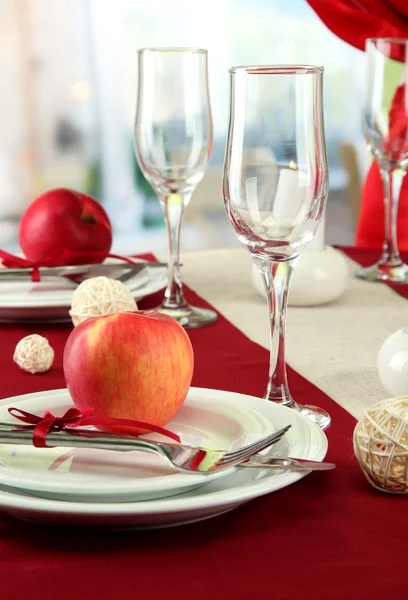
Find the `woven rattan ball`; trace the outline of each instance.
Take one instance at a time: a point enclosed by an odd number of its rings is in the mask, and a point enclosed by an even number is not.
[[[363,417],[356,426],[354,432],[354,450],[364,474],[369,483],[379,490],[397,494],[408,494],[408,396],[400,396],[378,402],[366,411]]]
[[[102,276],[88,279],[82,282],[75,291],[73,295],[70,313],[74,326],[92,317],[122,312],[137,311],[137,304],[130,291],[122,282]]]
[[[37,334],[32,334],[21,339],[16,346],[13,358],[14,360],[22,369],[31,373],[40,373],[49,370],[52,365],[54,358],[54,352],[47,339]]]

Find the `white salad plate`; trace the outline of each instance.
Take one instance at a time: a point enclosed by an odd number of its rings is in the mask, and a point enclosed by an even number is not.
[[[285,472],[263,469],[235,467],[227,474],[206,484],[172,497],[134,502],[78,502],[37,497],[21,489],[0,485],[0,509],[16,517],[36,522],[63,525],[72,525],[102,529],[125,529],[129,528],[144,529],[175,526],[213,517],[234,509],[253,499],[289,486],[305,476],[308,472]],[[233,414],[239,414],[242,409],[250,409],[251,414],[257,413],[257,419],[266,419],[275,430],[291,424],[291,428],[281,441],[272,447],[269,455],[290,456],[319,461],[324,459],[328,447],[326,435],[307,418],[291,409],[259,398],[235,393],[215,390],[192,388],[189,395],[189,401],[201,403],[205,414],[205,404],[213,406],[230,406]],[[43,396],[37,393],[6,402],[32,408],[28,399]],[[50,392],[57,395],[62,392]]]
[[[178,472],[161,457],[141,451],[108,451],[89,448],[38,448],[28,445],[18,445],[0,444],[0,485],[15,488],[43,497],[84,502],[127,502],[166,497],[178,494],[226,475],[226,471],[222,470],[207,474],[188,474]],[[247,407],[233,404],[224,398],[214,399],[205,391],[196,391],[192,389],[179,412],[166,427],[180,436],[183,444],[211,449],[235,450],[265,437],[274,432],[273,424],[267,418]],[[8,407],[17,407],[40,416],[48,410],[59,417],[74,405],[66,389],[31,394],[5,400],[0,405],[0,421],[22,423],[9,416]],[[155,434],[145,434],[143,438],[173,442],[167,438]]]
[[[28,280],[22,281],[0,281],[0,322],[14,321],[57,322],[70,320],[68,312],[71,307],[72,295],[78,285],[62,277],[50,279],[35,283]],[[136,301],[165,287],[167,283],[167,268],[156,267],[151,269],[146,268],[127,281],[125,285],[129,288]],[[109,262],[118,262],[111,259]]]

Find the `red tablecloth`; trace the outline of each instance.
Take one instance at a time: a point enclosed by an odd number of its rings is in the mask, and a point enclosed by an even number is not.
[[[352,259],[358,263],[363,267],[367,267],[376,263],[380,258],[381,250],[377,248],[375,249],[355,248],[338,246],[338,248],[342,250]],[[408,286],[404,284],[381,284],[384,285],[388,285],[399,294],[408,299]],[[401,256],[403,261],[408,265],[408,252],[401,252]],[[373,285],[378,285],[377,283],[373,283]]]
[[[289,368],[289,378],[293,395],[303,403],[311,402],[327,409],[331,414],[333,423],[328,432],[329,444],[328,459],[337,463],[337,470],[321,474],[312,474],[296,484],[271,495],[255,500],[237,510],[212,520],[172,529],[142,532],[134,531],[113,533],[44,527],[16,520],[4,514],[0,515],[0,600],[36,600],[109,599],[159,599],[202,600],[267,598],[292,599],[312,597],[316,600],[381,598],[405,594],[406,542],[405,527],[406,499],[376,492],[366,483],[353,455],[352,436],[355,420],[326,395]],[[195,350],[196,364],[193,385],[263,395],[268,369],[268,352],[250,340],[221,315],[215,325],[189,332]],[[61,360],[63,346],[71,328],[67,326],[31,327],[4,324],[0,329],[2,357],[0,368],[0,397],[64,386]],[[34,376],[23,373],[12,362],[13,349],[20,338],[32,332],[47,335],[56,352],[55,366],[48,374]],[[209,306],[188,289],[187,300],[202,306]],[[158,296],[144,300],[143,307],[153,306]],[[322,368],[330,368],[329,360]]]

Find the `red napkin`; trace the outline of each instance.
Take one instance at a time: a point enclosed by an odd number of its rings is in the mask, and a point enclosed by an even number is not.
[[[367,175],[363,189],[362,194],[360,213],[356,233],[356,246],[362,248],[374,248],[381,249],[383,244],[384,234],[384,215],[383,188],[379,169],[375,161],[371,167]],[[397,228],[398,246],[400,251],[408,251],[408,177],[405,177],[401,188],[398,215]]]
[[[359,49],[364,50],[366,39],[372,37],[385,37],[408,38],[408,0],[308,0],[309,4],[332,32],[346,42]],[[384,230],[384,219],[383,188],[377,164],[373,163],[369,171],[364,184],[355,242],[358,247],[381,248],[383,244]],[[389,139],[386,143],[391,154],[398,155],[408,147],[408,102],[405,86],[401,85],[397,90],[392,105],[390,115],[391,122]],[[408,178],[405,178],[400,194],[398,220],[398,241],[400,250],[408,250]],[[395,55],[394,60],[400,60],[401,56]]]
[[[408,37],[408,2],[403,0],[306,0],[329,29],[336,35],[349,44],[361,50],[365,49],[366,39],[372,37],[386,37],[401,38]]]

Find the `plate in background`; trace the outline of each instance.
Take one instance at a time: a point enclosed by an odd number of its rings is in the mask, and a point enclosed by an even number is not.
[[[22,322],[65,322],[71,320],[68,313],[71,307],[72,295],[78,285],[64,278],[56,278],[36,283],[28,281],[0,282],[0,321],[5,322],[17,321]],[[147,268],[124,283],[130,290],[136,301],[146,296],[154,293],[164,288],[167,284],[167,268],[156,267],[151,269]]]

